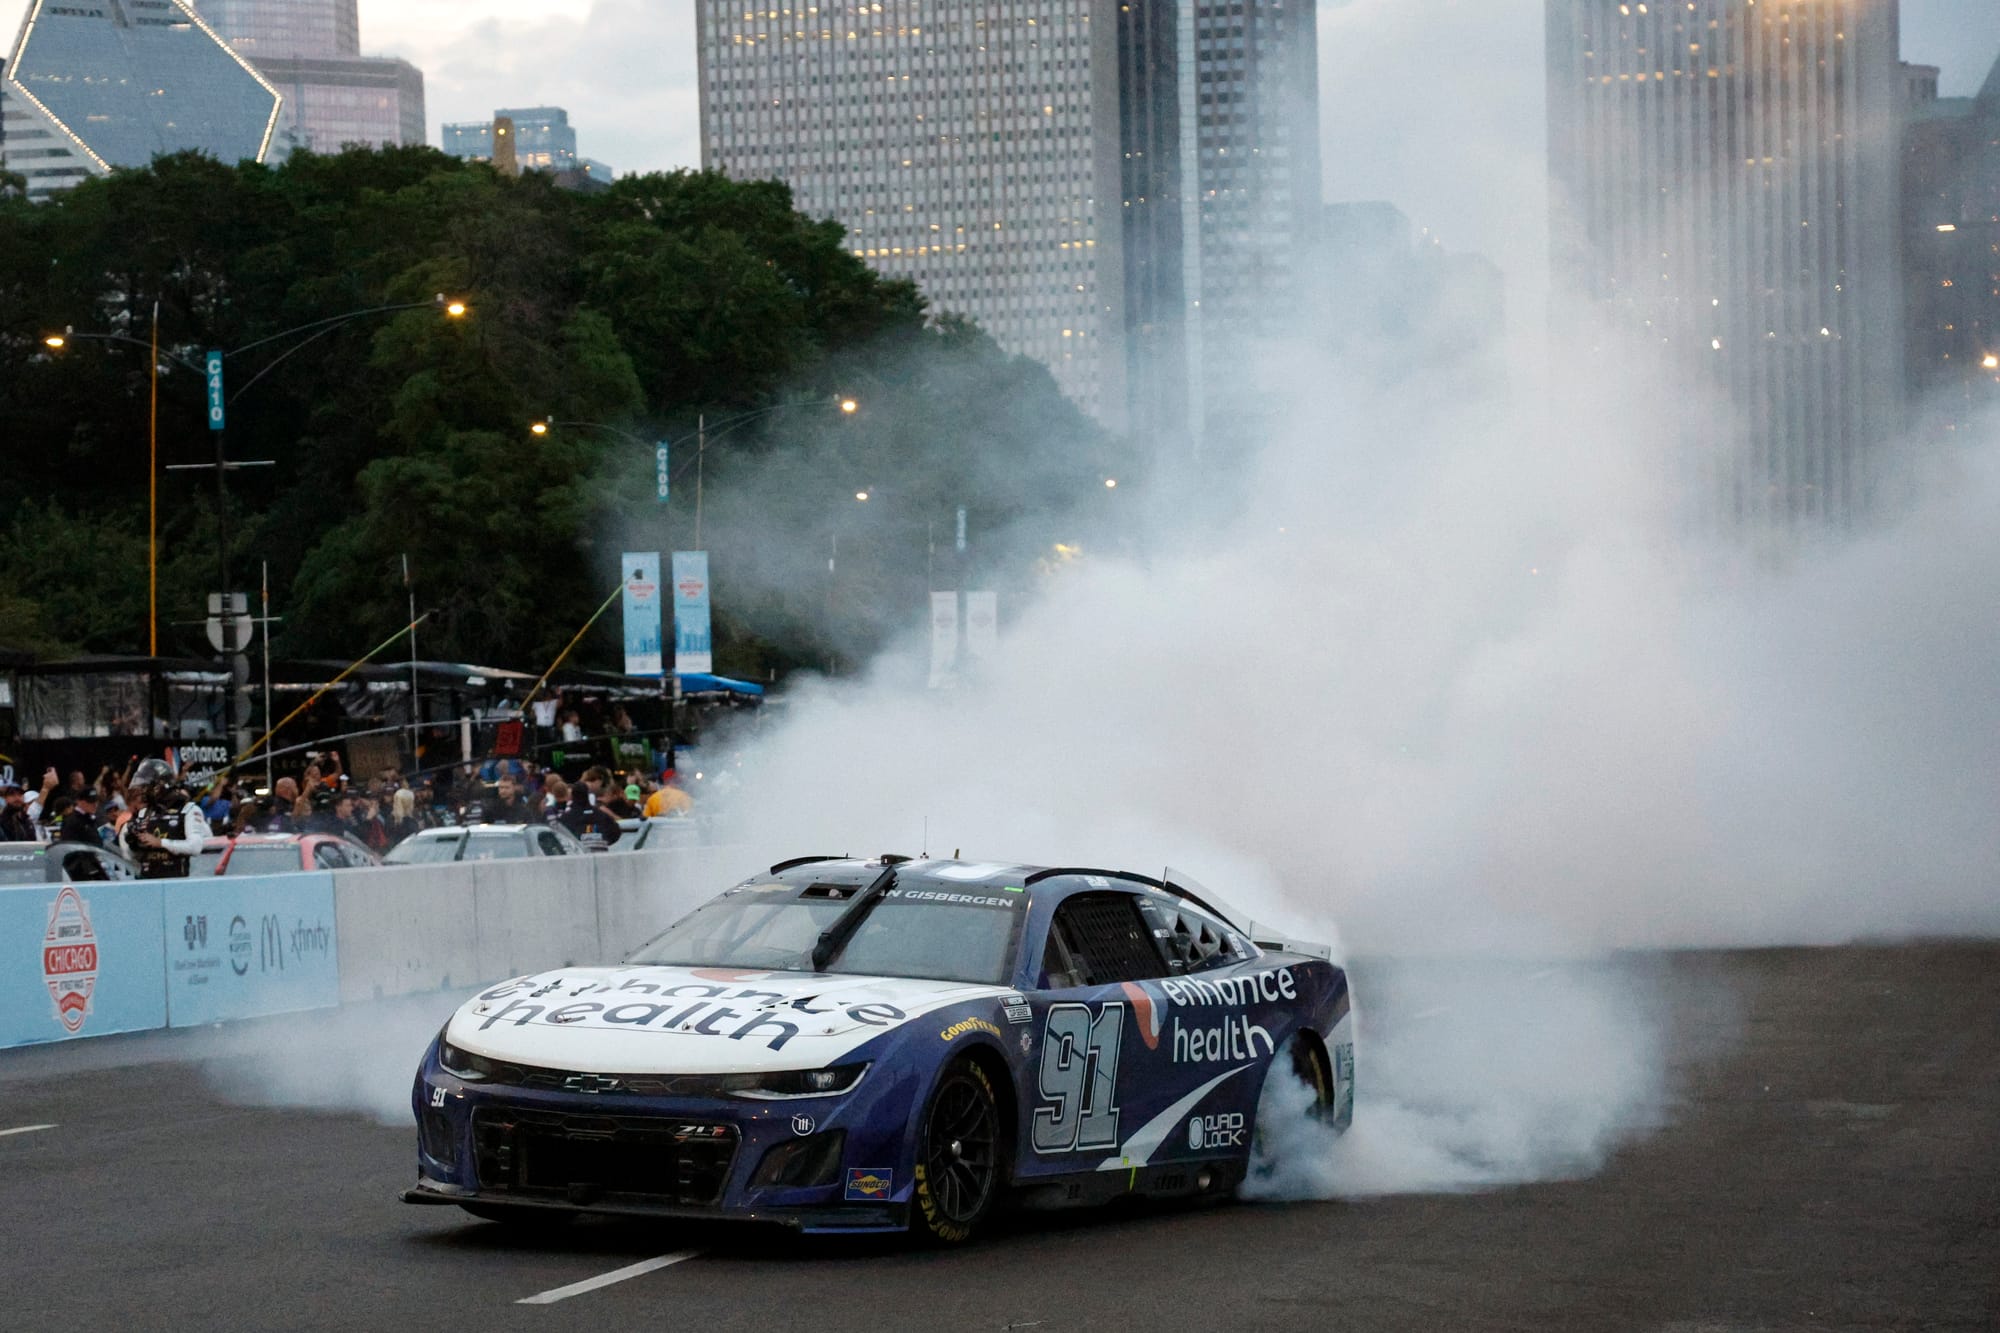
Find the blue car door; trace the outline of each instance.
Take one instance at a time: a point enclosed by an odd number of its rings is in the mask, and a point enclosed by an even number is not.
[[[1021,1067],[1020,1102],[1024,1110],[1019,1175],[1025,1177],[1125,1168],[1131,1142],[1146,1132],[1161,1110],[1186,1094],[1169,1050],[1161,1049],[1156,989],[1168,968],[1131,893],[1108,885],[1102,890],[1074,893],[1059,903],[1051,919],[1038,988],[1032,995],[1034,1048]]]

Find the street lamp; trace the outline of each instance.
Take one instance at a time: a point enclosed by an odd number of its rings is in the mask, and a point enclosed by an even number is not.
[[[1104,485],[1106,489],[1116,489],[1119,484],[1116,478],[1105,478]]]
[[[695,436],[695,457],[692,463],[697,474],[694,548],[701,549],[705,471],[706,443],[753,422],[783,411],[817,405],[831,407],[844,416],[854,416],[860,409],[861,403],[852,396],[837,396],[831,399],[807,399],[782,402],[708,423],[705,414],[698,415]],[[547,435],[551,429],[559,427],[602,430],[641,445],[648,443],[621,429],[597,422],[567,421],[546,418],[529,425],[530,432],[538,437]],[[669,481],[678,480],[690,464],[684,463],[670,474]],[[653,447],[671,448],[675,442],[667,441]]]
[[[159,302],[153,304],[150,341],[113,333],[77,333],[73,327],[43,337],[44,346],[59,353],[72,342],[81,340],[128,344],[149,350],[152,385],[149,417],[149,655],[158,657],[157,572],[158,379],[161,357],[210,381],[209,420],[217,447],[214,464],[182,465],[178,470],[213,467],[217,475],[218,517],[218,560],[225,625],[229,623],[227,600],[230,590],[227,473],[239,467],[269,465],[265,463],[230,463],[225,448],[224,411],[277,367],[299,351],[349,323],[366,317],[430,307],[455,320],[468,314],[467,302],[439,293],[427,301],[393,303],[356,310],[310,322],[264,337],[229,351],[211,353],[208,366],[199,366],[159,345]],[[224,400],[222,364],[229,359],[301,334],[306,335],[275,357]]]
[[[870,492],[866,489],[855,492],[855,499],[859,502],[867,503],[870,499]]]

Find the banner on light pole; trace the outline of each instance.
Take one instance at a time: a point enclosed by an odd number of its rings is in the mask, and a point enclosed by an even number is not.
[[[623,599],[625,650],[625,674],[635,676],[661,676],[664,672],[662,596],[660,582],[660,557],[658,552],[626,552],[622,558],[625,577]]]
[[[997,650],[997,593],[989,591],[966,593],[965,638],[966,655],[969,663],[975,666],[991,661]]]
[[[679,675],[713,672],[709,570],[707,552],[674,552],[672,558],[674,617],[676,633],[675,670]]]
[[[960,632],[959,595],[956,591],[931,593],[931,663],[929,689],[947,688],[956,684]]]

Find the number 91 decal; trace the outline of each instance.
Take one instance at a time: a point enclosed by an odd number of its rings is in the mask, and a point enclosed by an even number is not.
[[[1126,1004],[1115,1002],[1103,1004],[1093,1019],[1090,1006],[1077,1003],[1054,1004],[1047,1013],[1039,1073],[1039,1090],[1044,1102],[1033,1114],[1032,1141],[1037,1153],[1056,1153],[1115,1147],[1118,1141],[1117,1072]]]

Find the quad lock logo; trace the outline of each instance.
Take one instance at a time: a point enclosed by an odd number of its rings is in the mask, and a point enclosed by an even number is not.
[[[1241,1113],[1231,1112],[1204,1116],[1195,1114],[1188,1123],[1187,1139],[1189,1148],[1197,1151],[1218,1148],[1243,1146],[1246,1129],[1245,1116]]]
[[[88,905],[74,887],[65,886],[51,903],[43,953],[44,980],[55,1006],[55,1013],[63,1028],[72,1035],[80,1032],[90,1011],[90,1003],[98,974],[99,958],[95,934],[90,921]]]

